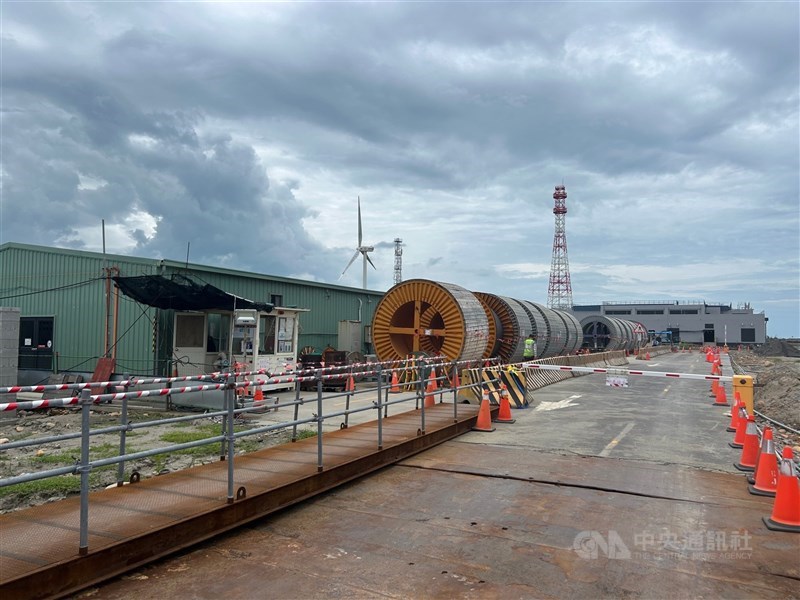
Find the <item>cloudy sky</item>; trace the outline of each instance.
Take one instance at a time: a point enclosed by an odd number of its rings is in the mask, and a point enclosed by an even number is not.
[[[695,300],[751,305],[769,316],[769,335],[800,337],[800,266],[798,2],[514,2],[308,2],[304,3],[2,2],[2,201],[0,240],[101,251],[104,219],[108,252],[183,260],[189,247],[191,262],[361,287],[361,259],[338,280],[357,243],[357,196],[362,200],[364,243],[375,246],[367,287],[385,291],[393,285],[394,237],[403,239],[403,278],[426,278],[546,304],[554,226],[552,190],[563,181],[568,191],[567,237],[574,301]]]

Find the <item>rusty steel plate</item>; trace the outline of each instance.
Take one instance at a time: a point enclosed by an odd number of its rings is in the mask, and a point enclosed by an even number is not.
[[[323,471],[318,469],[317,438],[309,438],[236,457],[234,490],[244,489],[242,497],[228,502],[227,463],[222,461],[148,479],[135,484],[93,492],[90,497],[88,554],[82,557],[79,552],[79,498],[75,496],[57,502],[0,515],[0,596],[34,598],[66,594],[182,549],[330,489],[471,430],[477,415],[477,407],[459,406],[459,421],[453,421],[453,405],[439,404],[426,410],[426,432],[420,435],[420,411],[402,413],[384,419],[383,449],[377,446],[377,421],[369,422],[324,434]]]
[[[677,465],[638,464],[634,461],[543,454],[522,455],[515,449],[449,441],[433,449],[207,543],[92,590],[93,599],[188,597],[277,598],[381,597],[398,598],[684,598],[688,597],[787,598],[798,597],[800,542],[796,535],[766,531],[760,521],[771,501],[747,495],[742,476],[706,472]],[[747,548],[737,552],[722,550],[721,539],[744,542]],[[701,551],[685,547],[688,539],[704,541]],[[718,547],[706,549],[710,539]]]

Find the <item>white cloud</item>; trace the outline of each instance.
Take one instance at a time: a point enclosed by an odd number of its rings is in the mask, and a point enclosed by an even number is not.
[[[356,197],[361,196],[364,242],[375,246],[369,287],[388,290],[393,280],[393,238],[404,239],[403,277],[420,277],[545,302],[553,237],[552,187],[564,180],[568,191],[566,227],[574,297],[584,303],[658,295],[686,299],[717,295],[769,307],[770,331],[800,336],[797,306],[783,300],[800,296],[798,265],[798,39],[796,3],[645,3],[636,5],[531,3],[473,4],[468,12],[448,3],[343,4],[13,3],[4,6],[3,207],[0,240],[101,248],[100,220],[104,218],[109,249],[182,260],[189,242],[193,261],[360,287],[362,270],[356,264],[337,281],[357,242]]]

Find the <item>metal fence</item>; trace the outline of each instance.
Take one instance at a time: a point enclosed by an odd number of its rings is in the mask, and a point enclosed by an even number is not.
[[[316,424],[317,444],[317,468],[321,473],[325,466],[323,425],[326,420],[345,418],[340,427],[348,427],[351,414],[373,411],[377,422],[376,449],[383,449],[383,421],[389,414],[390,407],[411,406],[419,411],[420,431],[425,432],[426,397],[434,394],[434,402],[442,402],[447,394],[452,396],[454,422],[458,419],[458,392],[484,385],[482,376],[477,383],[460,383],[460,378],[447,376],[461,369],[489,367],[496,364],[496,360],[446,362],[440,359],[413,358],[409,361],[361,364],[276,374],[260,371],[245,372],[225,371],[196,376],[138,379],[124,377],[122,381],[0,387],[0,393],[45,392],[72,390],[77,396],[0,404],[0,411],[33,410],[73,405],[80,408],[80,432],[7,442],[0,446],[0,453],[16,448],[33,447],[80,438],[80,458],[72,465],[0,479],[0,488],[69,474],[80,475],[80,554],[87,554],[91,470],[117,464],[117,486],[124,485],[126,463],[146,458],[214,444],[220,444],[220,459],[227,461],[227,504],[235,501],[234,481],[236,444],[241,438],[290,429],[292,442],[298,439],[298,426]],[[129,420],[129,399],[199,393],[210,390],[221,390],[223,394],[223,410],[134,423]],[[130,453],[126,453],[127,434],[141,429],[203,419],[218,419],[222,419],[219,434],[199,440]],[[295,391],[293,399],[269,404],[269,409],[293,408],[292,419],[235,432],[236,415],[264,410],[264,405],[243,406],[241,393],[268,383],[294,383]],[[99,403],[120,403],[119,425],[91,429],[90,410]],[[116,456],[90,460],[90,447],[93,436],[119,434],[119,452]],[[376,387],[358,390],[352,385],[353,378],[375,376]],[[351,407],[354,397],[364,393],[375,399],[367,406]],[[393,399],[390,394],[397,391],[397,373],[403,373],[403,387],[407,393]],[[300,417],[300,406],[311,403],[315,404],[315,412],[306,417]],[[301,387],[309,385],[316,391],[314,399],[301,398]],[[345,410],[331,410],[333,401],[345,397]],[[333,384],[343,387],[343,392],[323,394],[324,388]],[[92,390],[118,389],[114,393],[92,394]],[[132,389],[162,384],[169,386],[146,389]],[[131,473],[131,481],[139,480],[139,472]],[[198,383],[174,388],[175,383]]]

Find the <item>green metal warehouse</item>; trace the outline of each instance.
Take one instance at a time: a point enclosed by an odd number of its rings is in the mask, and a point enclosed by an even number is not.
[[[296,313],[296,353],[304,348],[318,352],[328,347],[371,354],[370,326],[376,306],[385,293],[162,259],[152,259],[13,243],[0,244],[0,307],[19,307],[19,384],[30,384],[32,378],[41,379],[42,372],[65,372],[94,373],[98,359],[114,351],[116,373],[162,376],[172,374],[175,368],[174,329],[176,311],[136,302],[133,297],[117,292],[112,277],[188,281],[239,297],[241,301],[275,305],[274,314]],[[347,347],[341,348],[343,331]]]

